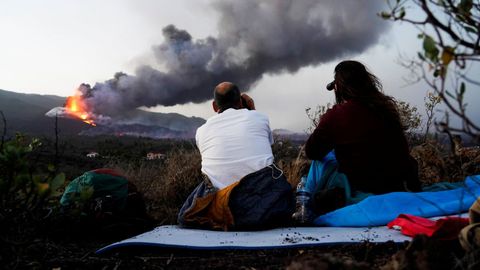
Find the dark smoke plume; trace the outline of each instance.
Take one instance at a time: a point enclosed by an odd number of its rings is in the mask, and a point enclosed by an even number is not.
[[[248,1],[234,0],[220,0],[213,3],[220,15],[218,36],[195,40],[188,32],[169,25],[163,29],[164,42],[153,48],[156,60],[163,68],[158,70],[148,66],[138,67],[134,75],[116,73],[114,78],[103,83],[96,83],[92,89],[83,84],[82,91],[89,97],[87,101],[97,113],[110,114],[133,109],[142,106],[151,106],[160,105],[169,106],[191,102],[198,103],[211,99],[214,86],[223,81],[230,81],[239,85],[243,90],[247,90],[265,74],[275,74],[285,72],[293,73],[303,67],[316,65],[362,52],[375,43],[388,26],[375,15],[381,9],[382,1],[366,0],[252,0]]]

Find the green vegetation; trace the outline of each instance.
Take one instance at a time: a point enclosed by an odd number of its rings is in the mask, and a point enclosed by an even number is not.
[[[467,111],[468,103],[465,97],[469,86],[480,87],[480,83],[471,68],[480,61],[480,3],[476,0],[387,0],[388,10],[380,13],[381,17],[387,20],[407,23],[416,27],[419,32],[418,36],[423,42],[416,58],[404,61],[404,66],[412,71],[412,75],[416,78],[412,81],[423,81],[428,85],[429,89],[439,96],[448,109],[445,113],[445,118],[439,125],[451,132],[458,132],[466,134],[480,142],[480,124]],[[461,125],[450,125],[450,114],[461,119]]]
[[[61,194],[61,188],[65,181],[65,175],[62,173],[57,174],[54,166],[50,164],[43,166],[37,163],[35,152],[41,145],[41,141],[37,139],[30,139],[18,134],[14,139],[2,143],[0,151],[0,250],[3,258],[14,258],[16,251],[24,246],[37,236],[45,227],[49,218],[55,216],[59,209],[58,198]],[[9,264],[5,265],[8,269]]]
[[[60,195],[59,190],[65,182],[65,174],[61,173],[55,174],[55,166],[49,163],[43,171],[41,166],[32,161],[32,154],[41,144],[40,140],[34,139],[30,140],[19,134],[14,139],[5,143],[0,150],[0,200],[1,206],[0,213],[0,217],[6,221],[13,219],[19,213],[26,213],[34,218],[38,218],[42,214],[42,210],[48,206],[55,205],[54,198]]]

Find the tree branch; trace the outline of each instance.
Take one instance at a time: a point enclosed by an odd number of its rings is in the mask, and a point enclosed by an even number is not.
[[[466,41],[459,36],[450,28],[439,21],[430,9],[427,4],[426,0],[420,0],[421,7],[423,10],[427,15],[427,20],[432,26],[436,28],[436,27],[440,28],[443,32],[447,33],[453,40],[466,47],[470,48],[476,52],[478,52],[478,43],[477,45],[473,43],[469,42]]]

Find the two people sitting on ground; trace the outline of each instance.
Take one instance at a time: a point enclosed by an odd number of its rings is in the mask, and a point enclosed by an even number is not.
[[[326,87],[335,92],[336,104],[321,117],[318,125],[306,142],[305,153],[312,162],[305,186],[313,196],[311,206],[317,215],[357,202],[371,194],[379,194],[397,191],[421,191],[416,161],[411,157],[397,107],[393,98],[383,94],[380,81],[359,62],[350,60],[339,63],[335,68],[335,80]],[[196,142],[202,157],[202,171],[205,179],[192,193],[181,208],[178,218],[180,225],[227,230],[239,230],[265,228],[290,224],[292,214],[294,210],[294,197],[292,188],[281,171],[275,166],[271,148],[273,141],[268,119],[264,114],[255,111],[253,100],[245,94],[241,94],[237,86],[231,83],[225,82],[218,85],[214,91],[213,110],[218,113],[197,130]]]

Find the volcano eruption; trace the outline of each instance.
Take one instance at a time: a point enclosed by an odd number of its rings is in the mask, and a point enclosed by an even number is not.
[[[243,91],[247,91],[266,74],[294,73],[304,67],[315,66],[361,53],[378,42],[383,33],[388,29],[389,25],[381,21],[376,14],[385,5],[381,1],[361,0],[356,1],[338,0],[282,0],[268,1],[254,0],[250,1],[218,0],[210,4],[219,13],[218,35],[196,39],[186,30],[180,29],[174,25],[168,25],[162,29],[163,43],[152,47],[157,66],[142,65],[137,67],[133,75],[119,72],[110,79],[93,85],[81,84],[75,95],[68,99],[66,109],[58,109],[48,115],[58,114],[78,118],[89,124],[95,125],[102,121],[107,122],[139,107],[170,106],[189,103],[201,103],[211,99],[214,86],[223,81],[234,81]]]

